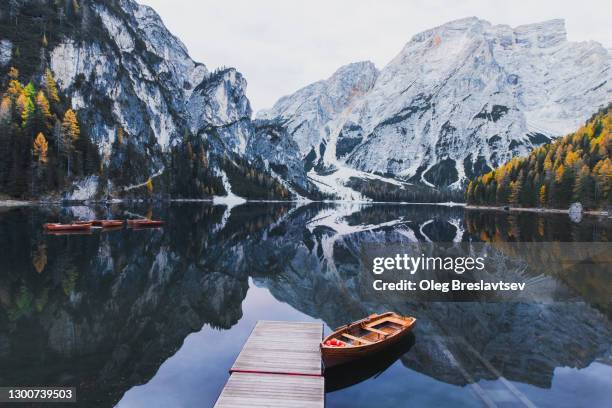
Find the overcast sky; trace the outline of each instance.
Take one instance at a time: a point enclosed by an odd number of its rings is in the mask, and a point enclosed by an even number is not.
[[[255,111],[269,107],[279,98],[317,80],[329,77],[338,67],[347,63],[363,60],[372,60],[379,69],[393,58],[414,34],[458,18],[476,16],[497,24],[521,25],[556,18],[564,18],[570,41],[596,40],[608,47],[612,46],[612,31],[609,20],[612,10],[612,2],[601,0],[517,0],[513,1],[481,0],[210,0],[137,0],[153,7],[161,16],[167,27],[185,43],[193,59],[204,63],[211,69],[224,65],[235,67],[244,74],[248,82],[247,94]]]

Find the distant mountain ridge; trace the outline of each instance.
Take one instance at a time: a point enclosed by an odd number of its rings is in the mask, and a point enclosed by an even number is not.
[[[306,161],[320,162],[320,169],[347,168],[439,186],[460,187],[467,179],[491,169],[518,155],[523,156],[538,146],[572,130],[600,107],[612,100],[611,56],[607,49],[595,42],[568,42],[563,19],[515,27],[496,25],[474,17],[454,21],[415,35],[397,56],[379,72],[368,61],[341,67],[329,80],[318,82],[282,98],[270,109],[258,113],[258,117],[283,120]]]

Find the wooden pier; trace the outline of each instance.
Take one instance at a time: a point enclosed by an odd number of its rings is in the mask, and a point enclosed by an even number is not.
[[[259,321],[241,351],[230,371],[230,377],[216,403],[215,408],[267,407],[324,408],[324,382],[319,344],[323,336],[323,325],[318,323]]]

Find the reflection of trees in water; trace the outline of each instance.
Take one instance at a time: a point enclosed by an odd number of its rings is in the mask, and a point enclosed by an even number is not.
[[[612,234],[612,224],[609,220],[587,217],[579,224],[572,223],[565,214],[548,215],[528,213],[518,213],[480,212],[466,211],[465,220],[468,232],[473,239],[494,244],[495,248],[516,259],[524,259],[531,268],[533,273],[556,277],[571,289],[578,295],[611,317],[612,311],[609,300],[612,295],[612,277],[609,272],[610,265],[612,261],[608,245],[604,244]],[[531,242],[541,243],[536,245]]]
[[[467,231],[473,239],[485,242],[515,241],[520,242],[529,242],[533,241],[544,242],[560,241],[565,242],[607,242],[612,235],[612,223],[606,219],[600,219],[593,217],[585,217],[581,223],[573,223],[566,214],[543,214],[526,212],[520,213],[516,212],[480,211],[466,210],[464,220]]]

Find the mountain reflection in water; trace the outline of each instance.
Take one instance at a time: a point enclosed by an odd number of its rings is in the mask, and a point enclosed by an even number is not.
[[[242,344],[256,318],[277,318],[318,320],[333,328],[371,313],[389,310],[418,317],[413,346],[393,359],[367,368],[380,377],[366,381],[367,369],[329,384],[328,406],[400,405],[408,397],[416,405],[476,406],[533,399],[536,406],[575,406],[578,402],[591,406],[610,402],[605,390],[612,386],[610,300],[612,288],[611,272],[590,269],[584,274],[542,270],[530,279],[548,287],[574,294],[572,302],[425,302],[405,296],[370,296],[371,274],[362,264],[361,249],[369,243],[402,244],[414,242],[490,242],[503,256],[528,262],[538,254],[512,253],[508,242],[607,242],[612,232],[611,221],[587,217],[579,224],[572,223],[566,215],[467,211],[460,207],[393,205],[310,204],[301,206],[279,204],[249,204],[231,208],[203,204],[143,205],[118,205],[110,207],[22,208],[0,212],[0,247],[5,251],[0,261],[0,385],[70,385],[78,387],[78,406],[135,406],[212,405]],[[166,220],[164,229],[97,231],[89,235],[44,235],[40,227],[43,222],[72,219],[76,216],[124,218],[132,214],[148,215]],[[194,386],[155,381],[174,368],[185,375],[192,373]],[[555,377],[574,386],[574,398],[555,386]],[[147,400],[147,395],[156,395],[153,387],[164,387],[166,400]],[[371,400],[383,391],[395,392],[397,400]],[[597,370],[599,382],[587,381],[582,373]],[[392,388],[399,387],[422,395],[416,400]],[[199,353],[202,361],[186,355],[188,350]],[[264,308],[248,298],[263,299]]]

